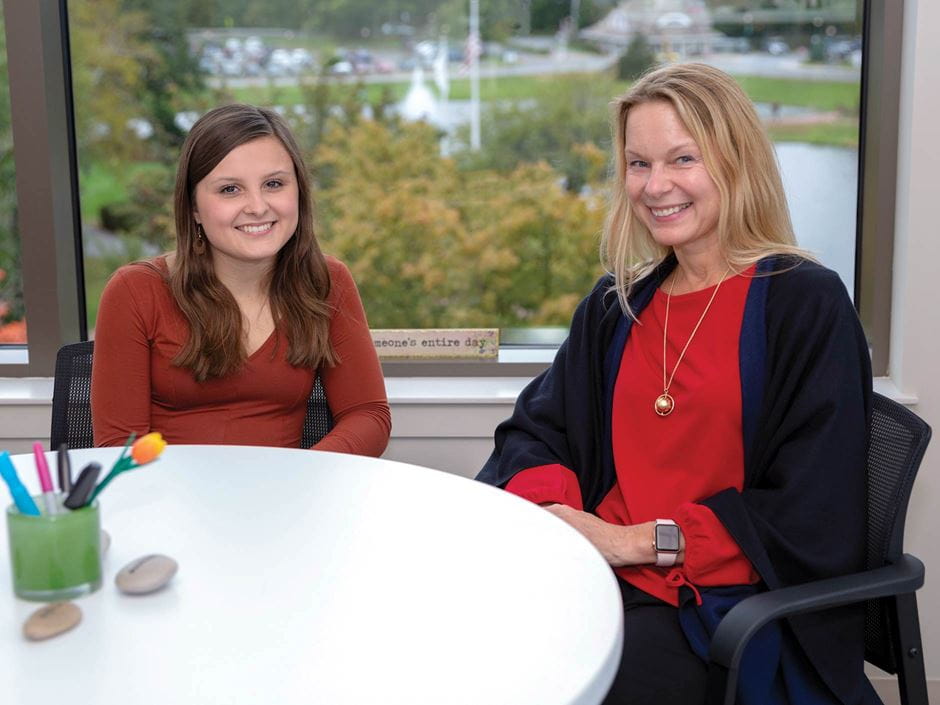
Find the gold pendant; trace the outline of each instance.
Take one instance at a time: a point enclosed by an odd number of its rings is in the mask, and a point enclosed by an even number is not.
[[[654,405],[654,409],[657,414],[661,416],[668,416],[673,411],[675,403],[673,397],[664,391],[655,401]]]

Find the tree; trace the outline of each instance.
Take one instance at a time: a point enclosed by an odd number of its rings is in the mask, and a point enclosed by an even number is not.
[[[571,0],[531,0],[531,27],[533,32],[552,33],[557,31],[565,19],[570,15],[572,6]],[[578,27],[582,28],[598,21],[605,13],[611,9],[612,4],[603,0],[581,0],[578,13]]]
[[[493,170],[461,171],[453,160],[440,155],[438,132],[423,123],[381,124],[369,119],[352,124],[331,124],[313,160],[318,174],[327,174],[318,192],[323,248],[345,260],[357,280],[372,327],[505,326],[567,324],[574,307],[600,273],[597,245],[604,211],[600,197],[574,195],[561,187],[559,174],[545,162],[522,164],[505,173]]]
[[[101,159],[113,165],[145,156],[146,147],[132,130],[133,120],[144,118],[140,98],[144,89],[144,65],[160,61],[160,55],[152,45],[141,39],[147,31],[148,19],[146,13],[139,11],[125,12],[121,0],[74,0],[68,4],[76,133],[80,162]]]
[[[631,40],[625,53],[618,58],[617,69],[618,80],[632,81],[636,79],[656,64],[656,58],[645,36],[641,33],[636,33]]]
[[[564,187],[575,194],[597,176],[587,172],[589,166],[577,152],[576,146],[591,143],[608,153],[611,141],[607,106],[619,90],[611,81],[592,77],[590,81],[545,81],[537,97],[524,103],[496,104],[488,109],[481,124],[482,150],[475,153],[466,149],[459,158],[463,169],[496,169],[504,172],[516,169],[520,164],[546,161],[564,176]],[[469,144],[468,129],[460,133],[464,143]]]
[[[17,217],[14,156],[10,106],[5,31],[2,13],[0,13],[0,342],[26,342],[25,320],[20,259],[20,244],[16,221]]]
[[[158,4],[150,0],[123,0],[122,12],[143,13],[147,18],[143,32],[135,37],[142,46],[150,45],[160,59],[142,65],[138,102],[143,118],[149,121],[155,132],[151,140],[156,155],[163,155],[168,150],[175,152],[182,144],[186,133],[176,122],[176,115],[181,111],[208,107],[206,103],[206,90],[198,64],[190,49],[187,33],[190,28],[188,9],[194,4],[186,0],[164,0]]]

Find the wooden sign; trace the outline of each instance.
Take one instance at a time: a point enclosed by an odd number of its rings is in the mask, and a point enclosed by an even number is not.
[[[499,344],[499,329],[371,329],[371,335],[379,358],[383,360],[426,359],[497,359]]]

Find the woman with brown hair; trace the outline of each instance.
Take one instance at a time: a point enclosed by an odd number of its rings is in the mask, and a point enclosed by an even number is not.
[[[321,252],[315,234],[308,176],[301,153],[286,123],[274,111],[245,105],[228,105],[208,112],[194,124],[183,146],[178,169],[174,201],[177,249],[152,260],[128,265],[115,272],[102,294],[95,334],[92,403],[95,444],[122,444],[130,432],[160,431],[170,443],[221,443],[299,447],[307,399],[319,373],[336,426],[314,448],[377,456],[386,448],[390,427],[390,416],[381,373],[358,292],[346,266]]]
[[[857,571],[864,565],[866,444],[872,380],[866,340],[842,281],[796,245],[773,149],[749,100],[731,77],[704,64],[678,64],[648,72],[614,103],[615,174],[603,248],[609,270],[575,312],[569,335],[551,367],[521,393],[511,418],[496,428],[494,452],[477,478],[540,504],[584,534],[610,563],[623,595],[625,635],[621,663],[606,704],[644,703],[693,705],[704,701],[708,641],[720,619],[735,603],[754,592]],[[878,703],[863,673],[863,611],[850,607],[793,619],[765,630],[745,657],[738,703]]]

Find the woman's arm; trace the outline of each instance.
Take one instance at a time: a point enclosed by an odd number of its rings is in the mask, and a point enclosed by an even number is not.
[[[320,372],[327,401],[335,421],[334,428],[318,443],[314,445],[313,449],[379,457],[386,448],[391,430],[391,419],[381,367],[372,340],[362,302],[349,270],[337,260],[330,259],[330,271],[336,304],[336,308],[331,321],[330,338],[339,361],[335,367],[323,367]]]
[[[653,546],[655,522],[651,521],[627,526],[610,523],[590,513],[578,510],[563,504],[546,504],[545,509],[563,520],[584,535],[597,549],[612,567],[652,564],[656,563],[656,553]],[[680,533],[680,552],[677,557],[676,565],[680,565],[684,558],[684,539]]]
[[[557,351],[551,367],[528,384],[518,397],[511,417],[496,427],[493,452],[476,479],[507,490],[537,503],[558,502],[580,509],[583,501],[580,470],[594,471],[600,464],[599,450],[604,427],[603,407],[593,390],[601,386],[603,354],[606,339],[604,326],[610,311],[604,300],[612,281],[605,277],[596,284],[594,289],[578,306],[573,317],[568,337]]]
[[[122,268],[113,275],[102,293],[96,322],[91,387],[91,399],[94,439],[96,446],[123,445],[131,431],[141,436],[150,431],[151,413],[150,344],[146,311],[153,302],[147,292],[152,292],[151,274],[144,271]]]

